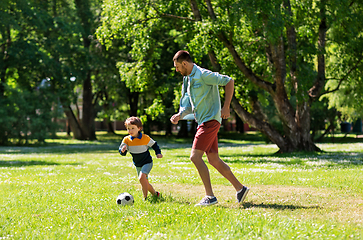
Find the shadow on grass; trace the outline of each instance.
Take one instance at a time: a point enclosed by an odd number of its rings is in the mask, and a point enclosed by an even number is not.
[[[176,198],[174,197],[170,194],[162,194],[161,197],[158,198],[153,196],[148,196],[147,201],[151,204],[156,204],[164,202],[167,203],[176,203],[182,205],[191,205],[191,202],[185,199]]]
[[[220,156],[223,161],[227,163],[250,164],[277,164],[289,166],[293,166],[314,167],[321,165],[322,166],[336,166],[363,165],[363,153],[353,153],[340,152],[328,153],[326,152],[322,154],[313,153],[307,154],[286,154],[274,155],[264,154],[266,155],[254,154],[245,155],[243,154],[221,154]],[[313,165],[315,161],[318,165]],[[308,161],[311,164],[307,164]],[[323,164],[323,162],[327,162]]]
[[[336,153],[313,154],[315,153],[301,155],[297,154],[272,155],[270,154],[239,154],[235,153],[231,154],[220,154],[220,158],[227,164],[247,164],[251,165],[256,164],[269,164],[289,166],[309,168],[315,168],[320,166],[325,167],[334,167],[338,166],[343,167],[348,167],[352,165],[363,165],[363,153],[340,153],[334,152]],[[181,162],[190,163],[189,155],[179,154],[174,156]],[[207,160],[207,159],[204,155],[204,159]]]
[[[15,167],[34,166],[38,166],[40,165],[45,166],[64,165],[82,165],[79,163],[59,163],[55,162],[39,161],[1,161],[0,159],[0,167]]]
[[[113,151],[118,154],[119,143],[111,145],[112,144],[92,144],[88,143],[84,144],[58,144],[51,143],[44,146],[38,147],[21,147],[17,146],[13,147],[0,147],[0,154],[8,154],[6,155],[19,154],[35,153],[44,154],[64,154],[85,153],[104,153],[108,151]]]
[[[243,208],[247,209],[250,208],[263,208],[268,209],[285,210],[289,210],[306,209],[321,209],[321,207],[319,206],[308,206],[290,205],[279,204],[273,203],[269,204],[261,203],[246,202],[244,203],[243,204]]]

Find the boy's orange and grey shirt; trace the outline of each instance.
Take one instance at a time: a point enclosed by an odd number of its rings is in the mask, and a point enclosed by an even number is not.
[[[161,153],[161,151],[156,141],[155,141],[150,137],[147,135],[140,132],[138,137],[133,137],[130,135],[126,136],[122,141],[119,147],[119,153],[124,156],[126,155],[127,151],[129,151],[133,158],[133,162],[136,167],[141,167],[146,164],[152,162],[152,158],[150,154],[149,149],[150,147],[154,149],[156,155]],[[127,146],[126,147],[127,150],[123,153],[122,154],[121,150],[123,146]]]

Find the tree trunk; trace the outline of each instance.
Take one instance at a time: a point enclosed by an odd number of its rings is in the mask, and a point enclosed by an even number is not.
[[[236,114],[236,131],[240,133],[244,133],[244,123],[241,118],[240,118],[238,114]]]
[[[112,123],[109,118],[106,118],[107,132],[109,133],[116,134],[115,132],[115,128],[114,130]]]
[[[64,113],[66,114],[67,118],[67,120],[71,129],[74,138],[80,140],[86,140],[86,138],[83,133],[83,131],[79,123],[72,110],[70,106],[68,105],[69,106],[64,106]]]
[[[165,133],[166,136],[168,136],[172,135],[172,125],[169,119],[167,119],[164,124],[165,124],[164,127],[166,132]]]
[[[96,139],[95,128],[95,116],[93,102],[92,84],[90,74],[89,72],[83,84],[83,99],[82,120],[82,128],[86,139],[90,140],[94,140]]]
[[[102,96],[103,94],[104,101],[103,106],[104,112],[108,113],[106,118],[104,118],[104,122],[106,123],[107,131],[109,133],[115,134],[115,129],[114,129],[111,121],[110,120],[110,115],[109,117],[108,112],[110,112],[110,107],[108,94],[106,90],[106,88],[105,87],[101,93]]]
[[[89,63],[90,58],[89,54],[90,54],[91,39],[90,36],[94,33],[92,24],[93,20],[93,15],[91,11],[91,6],[89,0],[75,0],[75,2],[78,18],[79,16],[82,26],[82,33],[83,45],[86,50],[85,53],[85,61],[84,74],[82,74],[85,78],[83,82],[83,97],[82,122],[82,127],[84,135],[88,140],[96,140],[95,127],[95,115],[93,103],[93,93],[91,76],[92,74],[92,70],[91,63]]]
[[[187,121],[179,121],[180,125],[180,128],[177,135],[179,137],[188,137],[188,130]]]
[[[267,122],[262,119],[255,118],[255,115],[248,112],[242,107],[237,99],[234,96],[231,103],[234,110],[237,114],[244,122],[248,122],[251,126],[259,130],[264,134],[275,144],[279,147],[279,153],[283,153],[299,151],[320,151],[320,149],[316,147],[312,140],[310,138],[310,134],[308,138],[303,138],[306,136],[301,133],[301,128],[295,128],[294,131],[289,131],[288,135],[283,136],[277,131]],[[295,139],[291,139],[292,136]]]
[[[8,68],[8,59],[9,57],[8,50],[10,47],[12,42],[11,35],[10,25],[7,25],[5,28],[5,32],[2,32],[3,38],[7,37],[6,38],[6,44],[2,44],[0,50],[1,48],[1,52],[3,55],[2,59],[0,61],[3,63],[1,68],[0,71],[0,98],[3,97],[4,97],[6,80],[6,72]]]
[[[132,92],[128,91],[127,95],[128,97],[130,109],[129,112],[130,116],[137,116],[138,105],[139,99],[139,92]]]

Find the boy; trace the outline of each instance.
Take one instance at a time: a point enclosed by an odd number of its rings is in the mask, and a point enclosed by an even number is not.
[[[125,120],[125,126],[129,134],[128,136],[124,137],[119,148],[119,153],[123,156],[125,156],[128,150],[130,152],[133,158],[133,162],[136,168],[138,176],[139,181],[142,187],[143,196],[145,201],[149,192],[156,197],[160,197],[160,193],[154,190],[153,186],[149,183],[148,179],[148,175],[151,170],[153,165],[152,158],[149,151],[149,147],[153,148],[158,159],[163,157],[163,156],[159,147],[156,141],[155,141],[147,135],[141,133],[142,127],[142,123],[140,119],[136,117],[131,117]]]

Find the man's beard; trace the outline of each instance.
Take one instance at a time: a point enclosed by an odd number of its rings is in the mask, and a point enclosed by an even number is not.
[[[180,72],[183,76],[187,76],[188,74],[187,75],[187,70],[183,65],[182,68]]]

